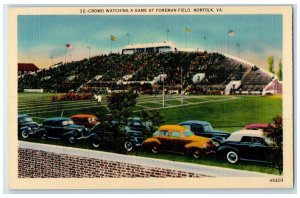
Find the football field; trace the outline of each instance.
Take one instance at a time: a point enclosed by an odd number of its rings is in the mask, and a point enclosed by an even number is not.
[[[148,110],[156,109],[159,110],[164,119],[166,124],[176,124],[183,121],[190,120],[202,120],[210,122],[214,128],[231,132],[240,129],[245,125],[251,123],[271,122],[273,117],[282,114],[282,99],[280,95],[272,96],[241,96],[233,95],[227,96],[221,95],[184,95],[181,99],[181,95],[166,95],[164,105],[162,95],[139,95],[137,99],[137,104],[133,112],[137,112],[143,109]],[[42,123],[45,118],[60,116],[69,117],[78,113],[99,114],[109,114],[107,107],[106,95],[102,95],[102,102],[99,104],[97,100],[61,101],[51,102],[51,96],[56,95],[49,93],[18,93],[18,113],[25,113],[31,116],[37,123]]]

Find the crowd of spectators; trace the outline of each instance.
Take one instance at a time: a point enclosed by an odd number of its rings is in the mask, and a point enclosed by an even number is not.
[[[152,80],[157,76],[164,73],[167,76],[164,82],[165,87],[173,87],[169,89],[181,89],[181,84],[186,93],[193,94],[223,94],[226,85],[232,80],[241,80],[243,86],[249,89],[253,88],[257,89],[256,84],[261,87],[266,85],[271,81],[271,77],[263,72],[259,69],[253,70],[251,66],[230,58],[218,53],[198,52],[175,52],[170,53],[148,53],[127,55],[115,54],[97,56],[74,62],[59,65],[38,71],[34,74],[28,74],[19,78],[18,85],[19,90],[43,88],[45,91],[54,92],[82,91],[89,92],[104,92],[110,90],[123,90],[128,88],[128,86],[133,86],[138,93],[158,93],[162,86],[163,82],[159,80],[155,85],[147,83],[143,84],[138,82],[148,82]],[[137,82],[129,85],[116,84],[124,75],[132,75],[131,81]],[[192,82],[193,76],[198,73],[204,73],[206,78],[196,84]],[[101,74],[101,78],[94,77]]]

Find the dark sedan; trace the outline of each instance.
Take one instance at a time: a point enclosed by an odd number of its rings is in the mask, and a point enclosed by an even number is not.
[[[119,123],[116,121],[113,121],[109,122],[105,122],[98,124],[90,130],[91,134],[91,138],[93,147],[97,148],[100,147],[113,147],[118,145],[116,144],[121,144],[124,149],[128,152],[132,151],[135,148],[141,146],[142,143],[144,139],[144,135],[142,131],[137,130],[137,128],[128,126],[129,125],[124,125],[123,123]]]
[[[38,125],[36,122],[34,122],[30,116],[26,114],[19,114],[18,117],[18,136],[20,136],[25,139],[26,139],[30,136],[28,135],[34,135],[36,132],[39,126]]]
[[[234,164],[242,160],[251,161],[268,162],[270,161],[270,157],[272,153],[272,141],[265,137],[262,130],[246,130],[242,130],[237,132],[232,133],[226,140],[222,141],[217,149],[217,155],[225,158],[229,163]]]
[[[77,142],[77,140],[90,138],[89,137],[90,134],[89,131],[85,129],[85,127],[79,125],[75,125],[71,119],[70,118],[60,117],[53,117],[55,118],[50,118],[45,120],[39,130],[39,133],[42,139],[47,139],[45,138],[53,139],[66,140],[68,143],[73,144]]]
[[[230,133],[213,129],[212,125],[208,122],[204,121],[192,120],[189,121],[181,122],[179,125],[183,126],[187,128],[192,131],[195,135],[205,137],[211,138],[215,137],[223,139],[223,138],[227,138],[230,134]]]

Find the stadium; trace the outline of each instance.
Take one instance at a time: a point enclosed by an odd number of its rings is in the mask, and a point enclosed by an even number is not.
[[[199,51],[188,52],[178,49],[173,41],[140,45],[130,45],[123,48],[119,54],[100,55],[78,61],[58,64],[47,69],[38,70],[18,77],[19,101],[19,111],[30,115],[40,120],[52,116],[59,116],[63,113],[69,116],[77,111],[81,113],[94,113],[100,111],[107,111],[105,98],[108,93],[126,91],[130,86],[139,94],[138,103],[136,110],[147,109],[168,109],[189,106],[207,106],[210,102],[223,101],[229,101],[239,99],[253,100],[254,97],[262,101],[267,98],[261,95],[278,94],[282,93],[282,85],[275,75],[247,61],[215,52]],[[51,96],[60,96],[60,94],[71,92],[99,95],[103,95],[102,103],[98,104],[96,99],[77,101],[51,101]],[[43,94],[20,93],[24,91],[31,91],[42,90]],[[164,118],[173,124],[176,120]],[[261,122],[266,120],[256,120]]]

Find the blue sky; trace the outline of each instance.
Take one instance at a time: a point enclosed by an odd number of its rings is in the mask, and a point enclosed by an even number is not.
[[[42,16],[18,16],[18,62],[32,62],[41,68],[51,66],[51,61],[50,56],[53,56],[53,63],[64,61],[65,57],[65,44],[69,43],[73,45],[73,48],[67,51],[67,61],[74,60],[78,60],[88,57],[88,51],[87,46],[91,46],[91,56],[109,52],[111,47],[110,35],[114,35],[117,39],[112,46],[113,53],[119,51],[123,46],[127,45],[128,40],[127,33],[129,33],[129,39],[130,43],[142,43],[163,41],[167,40],[167,35],[166,30],[169,30],[169,40],[175,42],[178,48],[185,48],[186,38],[186,34],[188,34],[188,48],[195,48],[204,49],[204,41],[203,37],[206,37],[206,50],[224,53],[228,52],[227,42],[229,37],[230,44],[229,54],[235,56],[239,56],[262,67],[266,67],[266,58],[272,54],[275,58],[275,65],[282,57],[282,15],[276,15],[179,15],[165,16],[161,15],[149,16],[91,16],[73,15],[65,16],[59,15],[55,16],[40,15]],[[235,33],[233,37],[228,36],[228,30],[233,30]],[[236,46],[236,42],[240,42],[240,49],[239,54]],[[190,33],[185,32],[185,27],[189,27]]]

